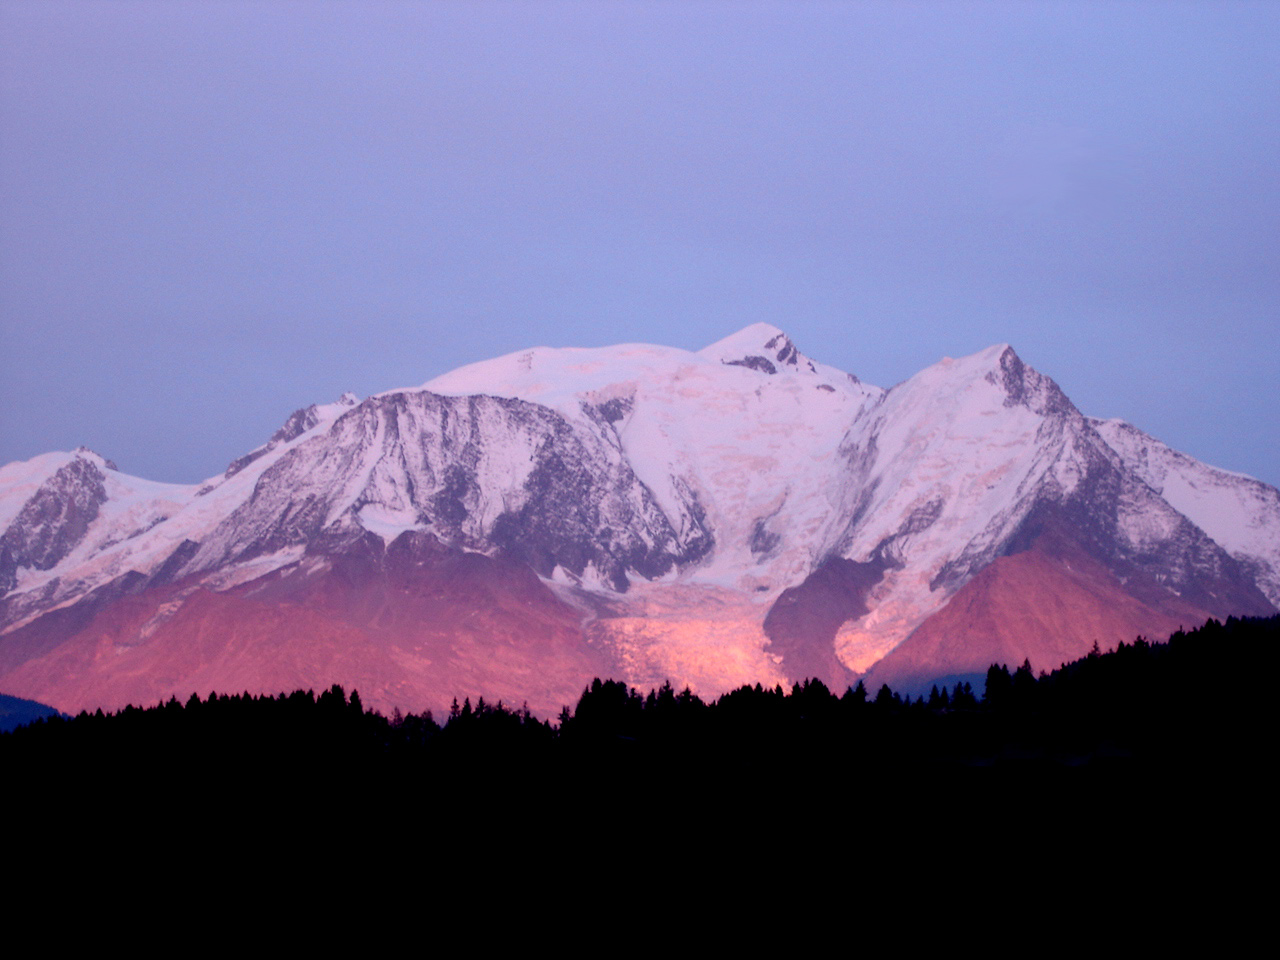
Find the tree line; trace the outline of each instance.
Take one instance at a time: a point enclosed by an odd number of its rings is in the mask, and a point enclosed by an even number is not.
[[[907,769],[1060,769],[1219,763],[1253,748],[1265,709],[1260,680],[1269,677],[1280,637],[1280,617],[1216,620],[1158,643],[1139,638],[1105,654],[1098,650],[1051,673],[1033,674],[1030,664],[990,666],[981,692],[963,681],[912,699],[883,686],[873,694],[861,683],[837,693],[815,678],[785,687],[744,686],[709,701],[668,683],[644,693],[617,680],[594,679],[554,723],[504,703],[465,699],[438,720],[431,712],[385,715],[365,708],[358,693],[341,687],[276,695],[214,694],[151,706],[43,719],[0,736],[0,759],[9,771],[57,767],[82,771],[163,770],[205,774],[252,769],[280,779],[306,778],[323,769],[341,769],[347,777],[392,772],[399,776],[500,767],[541,775],[578,770],[653,771],[675,763],[703,778],[772,763]]]

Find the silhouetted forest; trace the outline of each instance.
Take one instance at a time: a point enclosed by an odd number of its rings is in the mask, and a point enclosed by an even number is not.
[[[29,838],[51,865],[63,863],[54,850],[80,850],[80,869],[152,864],[174,876],[232,857],[237,867],[282,882],[326,876],[336,898],[378,876],[447,878],[446,886],[487,891],[496,884],[518,899],[527,890],[522,871],[535,865],[554,871],[606,901],[656,875],[680,879],[692,897],[708,864],[724,882],[765,891],[785,878],[831,871],[913,903],[914,889],[937,874],[986,879],[973,892],[1003,888],[1038,896],[1046,882],[1073,896],[1079,876],[1093,884],[1159,885],[1192,862],[1217,863],[1225,851],[1252,849],[1271,815],[1269,688],[1280,619],[1214,621],[1197,630],[1094,654],[1041,677],[1026,667],[988,671],[985,692],[962,684],[910,700],[884,688],[835,691],[812,679],[787,689],[743,686],[710,702],[666,684],[645,694],[613,680],[594,680],[554,723],[504,703],[457,703],[444,717],[366,711],[358,692],[338,688],[265,696],[220,694],[111,713],[49,718],[0,736],[1,816],[11,836]],[[549,891],[567,889],[553,871],[543,876]],[[843,891],[843,879],[823,882],[827,897]]]
[[[215,694],[148,707],[39,720],[0,737],[0,760],[9,773],[60,770],[83,776],[181,774],[217,779],[245,775],[301,782],[323,771],[339,771],[347,783],[390,775],[406,783],[494,770],[547,782],[577,773],[660,776],[673,771],[703,781],[801,766],[811,771],[937,771],[961,769],[1014,771],[1150,769],[1199,771],[1236,762],[1256,751],[1267,710],[1264,684],[1271,680],[1280,618],[1217,621],[1158,643],[1140,638],[1106,654],[1097,651],[1050,674],[1033,675],[1030,667],[991,666],[980,694],[964,682],[912,700],[884,687],[872,692],[861,685],[837,693],[815,679],[786,688],[741,687],[710,702],[668,684],[644,694],[618,681],[595,679],[553,725],[509,704],[466,700],[438,719],[429,713],[387,716],[365,709],[357,692],[340,688],[267,696]]]

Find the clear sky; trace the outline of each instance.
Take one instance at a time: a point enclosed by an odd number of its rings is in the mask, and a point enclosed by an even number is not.
[[[1199,459],[1280,483],[1280,2],[973,2],[695,2],[406,2],[0,0],[0,463],[85,443],[129,472],[160,480],[198,481],[265,440],[295,407],[421,383],[459,365],[533,345],[588,346],[640,341],[697,349],[753,321],[777,324],[810,356],[887,387],[936,361],[1007,341],[1091,415],[1122,417]]]

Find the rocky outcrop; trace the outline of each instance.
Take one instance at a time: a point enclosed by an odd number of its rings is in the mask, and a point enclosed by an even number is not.
[[[26,502],[0,538],[0,596],[16,586],[16,574],[19,566],[48,571],[66,557],[82,540],[106,499],[103,474],[99,466],[90,459],[77,456],[56,471]]]

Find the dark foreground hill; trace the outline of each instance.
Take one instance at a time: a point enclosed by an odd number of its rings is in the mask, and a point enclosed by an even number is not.
[[[57,709],[36,701],[0,694],[0,732],[6,732],[33,721],[58,714]]]

